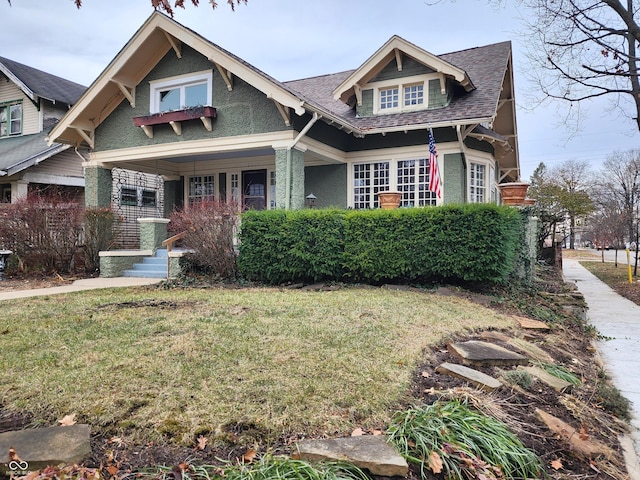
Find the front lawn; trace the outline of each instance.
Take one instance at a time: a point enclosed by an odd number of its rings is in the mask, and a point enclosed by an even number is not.
[[[35,423],[51,426],[66,415],[76,414],[76,421],[90,424],[94,431],[136,442],[165,442],[193,445],[200,434],[214,442],[271,442],[285,435],[342,435],[358,427],[384,429],[395,409],[408,399],[411,376],[422,358],[422,351],[457,333],[489,327],[500,328],[514,325],[510,318],[459,298],[443,297],[427,292],[355,287],[326,292],[270,289],[215,289],[165,290],[153,288],[103,290],[3,302],[0,323],[0,407],[9,412],[29,413]]]

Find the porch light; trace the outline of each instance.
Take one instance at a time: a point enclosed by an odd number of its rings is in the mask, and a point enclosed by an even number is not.
[[[306,196],[306,205],[308,208],[312,208],[316,205],[315,204],[317,197],[312,193],[310,193],[310,194]]]

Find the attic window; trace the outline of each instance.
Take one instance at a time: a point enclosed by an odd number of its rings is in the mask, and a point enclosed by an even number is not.
[[[373,114],[399,113],[438,107],[446,105],[446,92],[442,93],[440,77],[436,74],[416,75],[390,81],[371,82],[366,86],[373,89]]]
[[[20,135],[22,132],[22,103],[18,103],[4,104],[0,104],[0,137],[3,137],[15,135]]]
[[[212,71],[205,71],[187,75],[183,75],[150,82],[150,113],[158,113],[179,110],[199,106],[211,106],[212,102],[212,84],[213,78]]]

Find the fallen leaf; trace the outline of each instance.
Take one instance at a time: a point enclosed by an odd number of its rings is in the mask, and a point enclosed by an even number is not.
[[[558,470],[563,468],[563,465],[560,459],[556,459],[552,461],[551,460],[550,464],[553,469]]]
[[[257,454],[257,452],[253,449],[248,449],[242,457],[243,463],[250,463],[256,458]]]
[[[595,461],[591,460],[590,459],[589,465],[591,469],[600,474],[602,472],[597,468],[597,464]]]
[[[590,436],[589,435],[587,432],[586,427],[583,423],[579,431],[579,437],[580,439],[585,441],[588,440]]]
[[[430,395],[434,395],[435,393],[435,389],[436,388],[432,387],[429,389],[425,389],[423,393]]]
[[[174,480],[182,480],[183,474],[183,469],[179,466],[174,466],[171,471],[174,477]]]
[[[429,378],[431,376],[429,372],[425,371],[422,371],[421,374],[422,377],[425,378]]]
[[[124,443],[124,442],[120,437],[114,436],[109,439],[108,443],[113,444],[114,444],[119,447],[123,445]]]
[[[197,444],[196,449],[199,450],[205,450],[208,440],[207,438],[201,435],[200,435],[197,440]]]
[[[360,436],[364,435],[364,431],[360,428],[357,428],[353,430],[351,434],[352,437],[356,436]]]
[[[61,426],[70,426],[75,424],[76,423],[75,419],[76,415],[75,413],[69,415],[65,415],[59,422]]]
[[[383,432],[380,430],[373,430],[372,433],[373,436],[379,436],[383,435]]]
[[[429,456],[428,465],[432,472],[436,474],[441,473],[443,468],[443,463],[441,458],[439,454],[432,450]]]
[[[113,477],[117,474],[119,470],[117,466],[112,465],[106,468],[106,469],[109,474]]]

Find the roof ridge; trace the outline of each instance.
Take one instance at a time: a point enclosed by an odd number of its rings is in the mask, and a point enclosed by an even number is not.
[[[315,79],[325,77],[349,73],[351,73],[356,70],[354,69],[347,69],[349,70],[345,70],[338,72],[330,73],[314,75],[312,76],[295,79],[284,81],[281,83],[285,84],[302,81]]]

